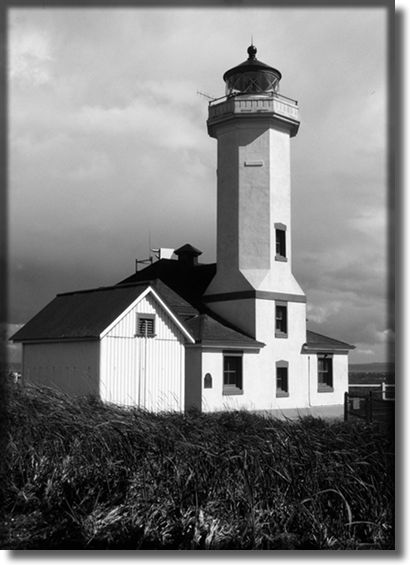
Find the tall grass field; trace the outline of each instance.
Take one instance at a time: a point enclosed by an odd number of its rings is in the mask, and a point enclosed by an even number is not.
[[[3,487],[3,518],[0,535],[2,549],[104,549],[243,550],[298,549],[344,550],[359,549],[394,549],[394,471],[393,438],[375,425],[305,418],[296,421],[280,420],[243,411],[206,414],[154,414],[107,405],[91,399],[72,399],[45,388],[12,386],[8,395],[8,439]]]

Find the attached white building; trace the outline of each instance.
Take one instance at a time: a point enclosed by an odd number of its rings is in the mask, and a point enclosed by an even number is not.
[[[12,337],[23,344],[23,379],[59,387],[69,393],[98,395],[101,399],[124,405],[135,405],[151,410],[182,410],[195,407],[205,411],[243,408],[255,410],[297,408],[343,404],[344,393],[348,387],[348,352],[353,346],[306,330],[306,296],[292,274],[290,183],[290,139],[299,131],[298,103],[279,94],[280,72],[256,59],[256,48],[251,45],[245,62],[225,73],[226,97],[210,102],[207,132],[218,142],[217,264],[199,264],[198,257],[202,252],[187,244],[175,251],[178,259],[162,258],[114,286],[60,295]]]

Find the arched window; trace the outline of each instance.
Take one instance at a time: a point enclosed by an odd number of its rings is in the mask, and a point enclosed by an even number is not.
[[[206,373],[204,379],[204,388],[207,389],[211,389],[212,387],[212,377],[210,373]]]

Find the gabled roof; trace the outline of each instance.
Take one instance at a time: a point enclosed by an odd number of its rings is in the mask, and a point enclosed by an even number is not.
[[[248,348],[259,348],[264,345],[245,335],[220,321],[200,312],[165,284],[159,278],[154,280],[85,290],[60,294],[15,334],[10,339],[14,341],[56,341],[87,339],[98,339],[114,320],[119,316],[145,291],[151,287],[154,291],[175,316],[178,321],[192,338],[198,343],[205,345]]]
[[[340,341],[309,330],[307,330],[307,340],[303,347],[303,351],[344,351],[354,349],[356,348],[352,345],[348,344],[345,342]]]
[[[167,285],[160,278],[144,281],[155,289],[169,307],[186,327],[197,343],[201,343],[202,345],[227,346],[249,348],[260,348],[265,345],[242,332],[216,314],[210,311],[208,307],[204,305],[199,310],[193,306]],[[184,266],[176,261],[172,261],[178,265],[185,271]],[[149,270],[149,266],[140,273],[145,273]],[[123,283],[118,286],[123,286]]]
[[[258,349],[266,345],[246,335],[225,321],[216,314],[210,312],[202,313],[169,287],[165,283],[159,279],[153,279],[140,284],[148,284],[155,290],[194,338],[196,343],[203,345],[219,347],[256,348]],[[118,286],[124,286],[124,283]]]
[[[149,287],[146,283],[132,286],[118,287],[105,287],[81,291],[58,294],[54,299],[17,332],[10,338],[14,341],[47,340],[80,339],[97,339],[103,330],[115,319],[139,296]]]

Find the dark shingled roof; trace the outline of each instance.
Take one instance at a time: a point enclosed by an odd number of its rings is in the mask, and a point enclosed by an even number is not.
[[[143,281],[159,279],[201,312],[205,310],[202,301],[202,297],[206,289],[215,275],[216,271],[216,264],[188,264],[180,261],[169,259],[162,259],[157,261],[140,271],[136,272],[119,283],[119,285],[133,283]]]
[[[59,294],[44,308],[10,338],[14,341],[66,339],[97,339],[103,330],[110,325],[149,285],[138,285],[122,287],[104,287],[95,289]]]
[[[60,294],[22,328],[11,337],[12,341],[37,341],[79,339],[98,339],[101,333],[147,288],[151,286],[197,342],[206,345],[222,345],[228,347],[247,347],[260,348],[264,345],[216,319],[201,313],[159,279],[154,280],[113,286]]]
[[[144,283],[131,283],[131,287],[137,284],[149,284],[159,295],[174,314],[183,322],[183,321],[192,317],[198,315],[198,310],[194,307],[182,297],[174,291],[162,281],[160,279],[148,280]],[[116,285],[121,287],[124,285]]]
[[[314,351],[321,350],[342,350],[355,349],[354,346],[346,343],[317,333],[309,330],[307,330],[307,341],[303,347],[305,351],[310,350]]]
[[[233,346],[244,348],[259,348],[264,347],[264,344],[258,341],[224,325],[212,317],[206,314],[201,314],[189,320],[186,324],[191,334],[195,338],[196,342],[200,342],[202,345],[230,347]]]

